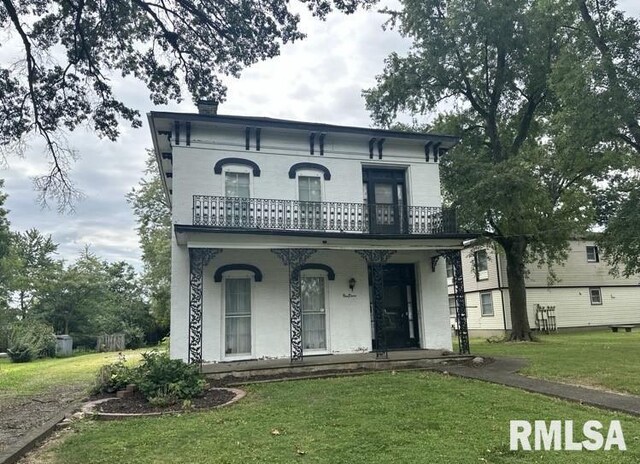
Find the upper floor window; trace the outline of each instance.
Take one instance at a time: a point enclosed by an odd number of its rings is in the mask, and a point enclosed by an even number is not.
[[[486,250],[480,250],[475,252],[474,256],[475,260],[475,264],[476,276],[477,281],[486,280],[488,279],[488,259]]]
[[[250,198],[250,175],[247,171],[246,173],[240,172],[227,171],[225,174],[225,196],[227,197]]]
[[[599,258],[598,247],[596,246],[587,246],[586,248],[587,262],[592,262],[596,263],[599,262]]]
[[[318,202],[322,201],[321,186],[321,178],[318,176],[299,176],[298,180],[299,200],[307,202]]]

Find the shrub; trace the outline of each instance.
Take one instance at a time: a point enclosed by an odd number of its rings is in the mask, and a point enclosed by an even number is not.
[[[35,320],[24,320],[13,324],[9,337],[9,342],[8,353],[13,362],[27,362],[39,357],[53,357],[55,354],[55,346],[56,340],[52,327],[43,322]]]
[[[143,361],[137,369],[137,387],[147,400],[156,399],[153,401],[174,401],[188,399],[202,395],[206,384],[196,365],[187,364],[180,360],[170,359],[169,354],[162,352],[152,351],[143,354]]]
[[[118,360],[114,363],[102,366],[99,370],[94,385],[91,390],[91,394],[110,393],[116,392],[131,383],[135,383],[137,373],[135,368],[126,365],[126,359],[124,355],[119,354]]]

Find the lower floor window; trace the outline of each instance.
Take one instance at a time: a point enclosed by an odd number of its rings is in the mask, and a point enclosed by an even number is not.
[[[455,296],[449,296],[448,300],[449,302],[449,310],[450,316],[456,316],[456,305]]]
[[[482,316],[494,316],[494,311],[492,297],[492,293],[480,293],[481,303],[481,312]]]
[[[591,288],[589,289],[591,305],[602,305],[602,300],[601,289],[599,288]]]
[[[326,328],[325,283],[324,277],[307,277],[303,276],[301,280],[302,331],[303,349],[326,349]]]
[[[246,354],[251,354],[251,279],[247,278],[230,278],[225,280],[225,352],[227,355]]]

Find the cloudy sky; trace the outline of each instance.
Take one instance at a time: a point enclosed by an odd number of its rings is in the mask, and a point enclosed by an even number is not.
[[[382,71],[384,58],[392,51],[403,52],[409,49],[409,43],[395,32],[381,29],[386,18],[374,10],[349,16],[334,13],[323,23],[303,15],[301,27],[308,35],[308,39],[284,47],[280,57],[259,63],[244,71],[240,79],[227,81],[228,87],[227,101],[219,108],[219,113],[270,117],[349,125],[371,126],[361,95],[362,89],[373,86],[375,75]],[[152,146],[145,117],[142,129],[122,128],[121,138],[116,143],[99,139],[89,132],[77,131],[71,134],[70,141],[82,157],[73,167],[72,177],[86,198],[76,205],[75,213],[60,215],[54,208],[42,209],[37,203],[30,179],[47,171],[42,148],[35,143],[28,149],[24,158],[10,158],[6,167],[0,169],[0,178],[4,178],[10,221],[14,230],[24,230],[34,227],[51,236],[59,245],[59,257],[73,260],[86,243],[99,255],[108,260],[126,260],[140,269],[140,255],[135,228],[135,221],[124,195],[138,182],[144,168],[145,149]],[[144,113],[153,110],[197,111],[188,98],[183,103],[153,108],[144,86],[132,80],[115,82],[117,95],[130,105]],[[619,3],[630,14],[640,17],[640,1],[624,0]]]

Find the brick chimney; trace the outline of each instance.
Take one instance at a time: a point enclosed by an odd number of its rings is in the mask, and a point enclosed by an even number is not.
[[[211,100],[199,100],[197,104],[199,114],[204,115],[216,115],[218,107],[218,102]]]

